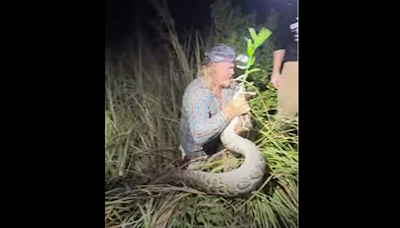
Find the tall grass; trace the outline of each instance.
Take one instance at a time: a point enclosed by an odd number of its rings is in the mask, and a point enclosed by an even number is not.
[[[158,50],[150,49],[144,39],[139,39],[135,49],[129,53],[130,58],[114,62],[106,60],[105,82],[105,178],[107,179],[132,173],[134,186],[131,190],[121,191],[112,190],[105,193],[105,227],[138,227],[142,228],[175,227],[297,227],[298,204],[297,179],[297,136],[289,132],[283,132],[279,124],[269,118],[268,111],[274,108],[275,91],[271,89],[262,92],[251,102],[252,116],[255,121],[256,143],[260,148],[272,172],[266,179],[261,188],[254,191],[250,197],[246,198],[225,199],[221,197],[210,196],[190,188],[165,185],[155,185],[151,181],[156,175],[167,172],[173,162],[181,155],[177,149],[179,145],[179,123],[181,100],[185,88],[196,76],[201,51],[205,45],[198,36],[193,36],[184,41],[180,40],[169,20],[168,11],[165,5],[156,5],[168,26],[166,35],[171,43]],[[225,171],[237,167],[243,160],[224,152],[209,161],[202,169],[212,172]],[[293,128],[297,127],[295,121]]]

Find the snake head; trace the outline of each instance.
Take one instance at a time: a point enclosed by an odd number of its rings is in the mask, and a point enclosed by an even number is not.
[[[258,93],[252,92],[240,91],[238,92],[234,95],[234,99],[238,97],[242,97],[246,99],[247,100],[253,99],[257,94]]]

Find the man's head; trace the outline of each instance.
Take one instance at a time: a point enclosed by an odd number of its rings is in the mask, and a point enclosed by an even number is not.
[[[212,80],[214,85],[215,84],[223,87],[227,87],[231,85],[231,82],[228,80],[231,80],[234,74],[235,61],[236,55],[235,50],[231,47],[224,44],[219,45],[215,46],[205,53],[203,61],[202,60],[203,76],[208,77],[208,80]]]

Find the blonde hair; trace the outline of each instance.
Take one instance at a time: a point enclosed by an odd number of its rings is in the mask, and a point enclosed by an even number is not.
[[[217,93],[220,89],[220,87],[218,83],[214,78],[215,70],[215,65],[214,63],[211,63],[203,65],[200,68],[199,77],[203,79],[206,83],[207,88],[211,90],[213,93],[217,94]],[[233,88],[235,84],[235,82],[233,81],[231,81],[228,87],[231,88]]]

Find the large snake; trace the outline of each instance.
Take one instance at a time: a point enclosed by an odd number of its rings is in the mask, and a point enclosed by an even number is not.
[[[174,169],[157,181],[158,183],[175,184],[182,181],[185,185],[211,195],[217,195],[225,197],[233,197],[248,194],[260,185],[267,170],[267,167],[265,159],[256,145],[250,140],[235,133],[234,129],[240,122],[240,117],[235,117],[224,130],[220,136],[221,141],[226,149],[239,153],[245,157],[245,160],[239,168],[228,172],[220,173],[212,173],[196,170],[184,170]],[[234,96],[239,96],[242,91],[238,91]]]

